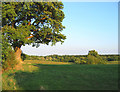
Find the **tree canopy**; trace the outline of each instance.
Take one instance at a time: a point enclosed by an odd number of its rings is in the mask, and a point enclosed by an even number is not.
[[[8,43],[15,48],[18,47],[20,48],[23,45],[28,44],[28,45],[32,43],[32,45],[38,47],[40,43],[45,44],[47,44],[48,45],[51,41],[52,45],[55,45],[56,42],[60,42],[63,43],[66,38],[66,36],[61,33],[64,28],[65,28],[62,24],[62,22],[65,17],[65,15],[63,11],[62,10],[64,6],[62,2],[3,2],[2,5],[2,34],[8,39]]]
[[[41,45],[39,44],[45,44],[49,45],[50,42],[52,46],[53,45],[54,45],[58,42],[59,42],[63,43],[66,38],[66,36],[60,32],[66,27],[62,25],[62,22],[65,17],[65,15],[63,11],[61,10],[65,7],[64,6],[62,2],[2,2],[2,36],[3,36],[5,40],[3,40],[2,45],[5,45],[5,48],[9,43],[10,47],[13,47],[16,61],[17,61],[22,63],[21,54],[22,52],[20,48],[22,47],[20,46],[25,46],[26,44],[38,47]],[[1,50],[4,52],[2,56],[4,59],[5,54],[7,51],[3,49]]]

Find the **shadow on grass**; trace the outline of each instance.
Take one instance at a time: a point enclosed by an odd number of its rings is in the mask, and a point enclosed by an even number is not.
[[[56,74],[56,70],[59,70],[63,68],[61,67],[69,66],[71,65],[56,65],[40,64],[33,64],[35,65],[31,65],[37,67],[38,69],[34,71],[28,72],[30,71],[24,71],[20,70],[18,71],[14,74],[10,73],[12,74],[9,74],[9,78],[10,76],[14,76],[15,81],[16,79],[17,90],[53,90],[54,88],[55,86],[56,88],[57,83],[56,83],[62,75],[62,73]],[[52,82],[52,86],[51,84]],[[59,87],[58,88],[59,90]]]
[[[64,66],[70,66],[70,64],[58,64],[60,65],[56,64],[33,64],[33,65],[38,67],[43,66],[61,66],[59,67]],[[72,63],[72,65],[73,65],[73,64]]]
[[[92,66],[84,65],[83,66],[77,65],[48,65],[40,64],[36,64],[32,66],[35,66],[39,69],[31,72],[23,71],[20,70],[15,73],[14,78],[16,80],[17,90],[87,90],[107,90],[116,90],[117,88],[117,83],[116,83],[118,80],[117,76],[118,71],[116,69],[118,68],[114,66],[116,65],[105,66],[107,65],[90,65]],[[13,76],[11,73],[9,76]]]
[[[45,86],[44,81],[43,79],[42,81],[42,76],[40,67],[38,67],[38,70],[32,71],[33,72],[18,70],[20,71],[17,71],[14,75],[14,79],[16,80],[17,90],[46,90],[47,87]],[[13,76],[13,74],[9,74],[9,76]]]

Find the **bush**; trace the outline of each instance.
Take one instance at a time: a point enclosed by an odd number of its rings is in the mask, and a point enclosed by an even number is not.
[[[86,64],[87,62],[88,61],[82,60],[81,59],[81,64]]]
[[[77,64],[86,64],[86,61],[84,60],[79,60],[74,62]]]
[[[87,60],[87,64],[106,64],[106,61],[101,58],[102,57],[97,57],[90,55],[88,55]]]
[[[17,63],[17,61],[15,59],[14,51],[12,49],[9,43],[8,44],[8,40],[5,38],[6,37],[2,35],[2,66],[3,70],[5,70],[9,68],[13,68]]]
[[[87,60],[88,58],[87,63],[90,64],[98,64],[100,61],[100,59],[94,56],[90,55],[88,55],[88,56]]]
[[[27,59],[28,57],[29,56],[23,53],[21,53],[21,58],[23,61]]]
[[[7,51],[10,53],[6,56],[6,60],[2,61],[2,68],[5,70],[9,68],[11,68],[15,67],[18,63],[16,59],[15,60],[15,56],[14,51],[10,50],[11,51]]]
[[[87,58],[87,64],[106,64],[106,61],[101,58],[98,53],[94,50],[90,51],[89,52]]]
[[[76,64],[80,64],[80,61],[75,61]]]

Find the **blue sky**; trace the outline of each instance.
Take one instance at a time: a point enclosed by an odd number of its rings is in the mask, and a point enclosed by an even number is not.
[[[67,28],[65,29],[61,32],[67,36],[67,38],[63,44],[58,43],[54,46],[49,46],[41,44],[39,48],[37,48],[30,46],[27,45],[22,47],[22,51],[27,54],[30,55],[37,55],[42,56],[54,54],[63,55],[84,55],[88,54],[88,51],[91,50],[95,49],[100,54],[117,54],[118,52],[118,3],[116,2],[63,2],[64,6],[64,8],[63,10],[65,14],[65,18],[63,21],[63,25]]]

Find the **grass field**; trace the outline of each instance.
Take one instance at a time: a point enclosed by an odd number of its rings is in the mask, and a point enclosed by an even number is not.
[[[45,61],[40,61],[42,62],[37,61],[33,60],[35,61],[25,61],[25,63],[23,63],[22,69],[18,70],[13,70],[5,71],[2,76],[3,82],[2,81],[3,90],[117,90],[118,88],[118,65],[116,64],[96,65],[84,65],[61,63],[59,61],[60,65],[56,62],[49,64],[50,63],[49,61],[45,63]]]

